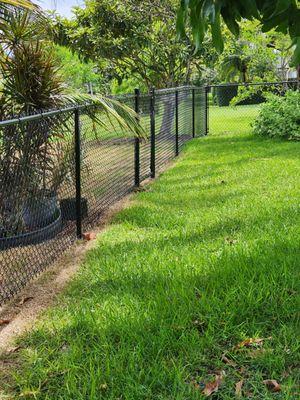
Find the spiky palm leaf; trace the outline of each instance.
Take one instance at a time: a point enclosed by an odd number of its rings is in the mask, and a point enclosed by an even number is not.
[[[51,49],[51,45],[47,44],[47,30],[39,17],[34,13],[18,9],[11,9],[6,12],[8,22],[3,30],[0,29],[0,45],[3,57],[0,63],[3,77],[2,102],[1,113],[2,118],[7,118],[15,114],[23,114],[34,113],[38,111],[57,108],[69,104],[88,103],[96,106],[89,108],[89,114],[99,125],[104,125],[103,119],[98,118],[100,111],[106,115],[105,120],[113,119],[117,125],[131,132],[142,134],[142,130],[137,121],[135,113],[130,109],[114,100],[99,96],[93,97],[86,95],[66,94],[66,87],[59,74],[59,69]],[[91,113],[95,110],[94,117]]]
[[[229,81],[231,80],[238,75],[240,78],[242,82],[246,82],[247,78],[247,74],[248,66],[250,59],[249,57],[245,57],[239,54],[231,54],[226,56],[225,56],[221,64],[222,75],[222,79],[223,78]]]
[[[28,9],[32,9],[36,7],[36,6],[32,1],[28,0],[1,0],[0,3],[0,9],[9,6],[26,8]]]

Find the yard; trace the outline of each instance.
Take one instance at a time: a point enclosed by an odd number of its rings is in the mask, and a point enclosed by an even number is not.
[[[123,399],[168,400],[200,399],[207,382],[220,382],[217,399],[231,399],[241,391],[244,398],[267,399],[294,399],[298,397],[296,383],[299,379],[299,328],[297,294],[299,290],[300,229],[299,182],[300,168],[299,159],[300,143],[258,138],[249,132],[247,118],[234,122],[237,129],[223,130],[226,125],[221,114],[211,127],[214,135],[190,141],[179,160],[155,182],[133,197],[130,206],[118,214],[111,225],[98,239],[98,249],[89,252],[80,273],[60,299],[59,305],[47,312],[33,331],[19,341],[20,351],[2,357],[13,366],[1,375],[2,391],[16,398],[69,400]],[[262,382],[274,378],[281,386],[281,391],[275,394]]]

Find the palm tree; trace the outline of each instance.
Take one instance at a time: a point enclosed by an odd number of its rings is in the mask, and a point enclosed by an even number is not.
[[[231,80],[238,76],[240,81],[244,83],[248,82],[247,81],[247,77],[248,67],[250,61],[250,57],[237,53],[233,54],[232,54],[225,56],[221,64],[222,77],[227,80]]]

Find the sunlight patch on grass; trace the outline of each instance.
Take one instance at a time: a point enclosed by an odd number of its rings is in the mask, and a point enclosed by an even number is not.
[[[145,191],[135,195],[133,204],[116,216],[111,226],[98,240],[98,248],[89,252],[81,271],[59,302],[39,323],[35,330],[20,341],[23,350],[10,356],[18,361],[19,369],[15,370],[13,384],[5,389],[18,397],[27,390],[35,393],[30,398],[51,400],[86,399],[171,400],[202,399],[201,387],[222,370],[226,373],[218,392],[218,399],[234,399],[236,382],[244,379],[243,395],[257,399],[295,399],[296,383],[299,378],[299,322],[296,315],[299,310],[300,208],[299,204],[300,144],[259,138],[233,132],[233,134],[211,136],[191,142],[175,165]],[[262,345],[237,349],[236,345],[247,338],[264,338]],[[281,385],[282,391],[273,395],[263,383],[263,379],[276,379]],[[221,361],[224,353],[234,366]]]

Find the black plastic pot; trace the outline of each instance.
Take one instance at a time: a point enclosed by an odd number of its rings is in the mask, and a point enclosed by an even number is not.
[[[20,234],[9,237],[0,237],[0,250],[4,250],[15,247],[31,245],[37,244],[53,238],[61,231],[62,227],[62,219],[60,210],[57,210],[56,214],[50,224],[39,229],[35,230],[31,232]]]
[[[213,94],[213,96],[217,105],[221,107],[224,106],[229,106],[231,100],[237,95],[238,91],[238,85],[232,84],[230,85],[218,86],[214,87]]]
[[[41,191],[30,197],[25,201],[23,209],[23,219],[26,226],[29,230],[33,230],[38,228],[42,228],[52,223],[58,210],[58,206],[57,197],[56,193],[51,191],[45,190],[47,191]]]
[[[244,100],[240,101],[237,105],[251,105],[260,104],[266,101],[266,98],[262,95],[264,94],[257,92],[259,93],[252,94],[247,98]]]
[[[60,202],[60,207],[62,215],[62,219],[66,221],[75,221],[76,219],[76,198],[65,198],[67,199],[62,199]],[[82,198],[81,201],[81,208],[82,218],[86,217],[88,214],[88,203],[86,198]]]

